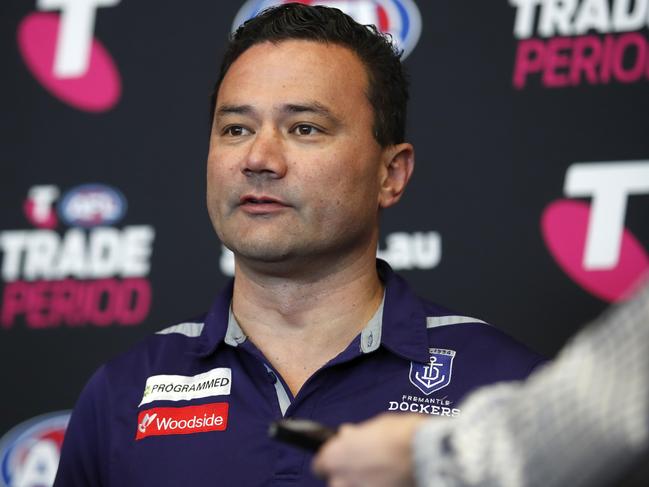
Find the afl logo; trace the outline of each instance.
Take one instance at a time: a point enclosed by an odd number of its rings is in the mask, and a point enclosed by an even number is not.
[[[59,214],[64,222],[70,226],[74,226],[88,228],[103,225],[110,225],[115,223],[123,217],[126,211],[126,201],[124,197],[118,190],[102,184],[86,184],[72,189],[68,191],[58,206]]]
[[[402,59],[406,58],[415,47],[419,39],[421,31],[421,17],[418,9],[413,0],[324,0],[306,0],[298,3],[310,5],[324,5],[340,9],[361,24],[374,24],[382,32],[391,34],[396,46],[403,51]],[[243,23],[256,15],[266,8],[287,3],[291,3],[290,0],[248,0],[242,7],[235,18],[232,28],[233,32]]]
[[[70,412],[64,411],[40,416],[20,424],[8,432],[0,441],[0,487],[47,487],[53,485],[60,457],[61,447],[70,416]]]

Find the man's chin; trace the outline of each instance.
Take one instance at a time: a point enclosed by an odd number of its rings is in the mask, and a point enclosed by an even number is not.
[[[246,245],[231,249],[235,256],[235,267],[241,270],[248,269],[260,273],[277,277],[289,277],[299,279],[319,273],[322,266],[316,249],[307,249],[292,247],[283,247],[266,245],[258,246]]]
[[[242,244],[230,246],[226,244],[226,246],[232,250],[236,258],[249,263],[271,264],[285,262],[291,259],[293,252],[288,247],[273,245],[266,242],[262,243],[257,243],[248,241]]]

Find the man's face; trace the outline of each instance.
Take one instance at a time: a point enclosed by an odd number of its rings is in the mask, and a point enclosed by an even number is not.
[[[297,40],[275,43],[266,42],[249,48],[230,67],[221,84],[217,97],[214,126],[211,134],[207,173],[207,200],[209,214],[220,239],[241,258],[253,261],[273,263],[348,253],[377,243],[378,209],[381,204],[381,181],[385,178],[387,149],[382,149],[373,137],[373,111],[367,98],[368,78],[364,66],[352,51],[338,45]]]

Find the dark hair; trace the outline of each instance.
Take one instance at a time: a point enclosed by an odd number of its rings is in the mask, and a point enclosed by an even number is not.
[[[213,123],[216,99],[219,87],[227,71],[243,52],[254,45],[265,42],[278,42],[295,39],[337,44],[350,49],[360,58],[367,70],[369,82],[367,96],[374,112],[374,136],[382,147],[403,142],[405,137],[405,129],[408,91],[405,73],[400,61],[401,52],[394,47],[390,36],[379,32],[374,25],[365,26],[358,23],[338,9],[321,6],[310,6],[294,3],[269,8],[241,25],[231,37],[221,64],[219,77],[211,98],[211,119]]]

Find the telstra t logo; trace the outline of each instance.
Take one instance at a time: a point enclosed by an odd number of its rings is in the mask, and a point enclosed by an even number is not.
[[[629,196],[649,194],[649,160],[633,161],[617,161],[593,163],[575,163],[568,168],[564,184],[564,194],[570,198],[591,198],[591,203],[570,199],[556,200],[546,207],[542,217],[541,226],[546,245],[559,265],[573,280],[590,293],[608,302],[616,302],[628,298],[640,280],[649,273],[649,256],[643,245],[624,224]]]
[[[93,37],[97,11],[98,7],[111,7],[117,5],[121,0],[37,0],[37,7],[41,12],[32,13],[23,19],[18,28],[17,39],[20,52],[27,66],[38,81],[56,97],[76,108],[91,112],[101,112],[112,108],[118,101],[121,91],[121,82],[119,72],[110,54],[98,40]],[[60,13],[43,13],[51,11],[60,11]]]

